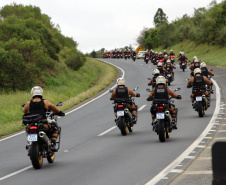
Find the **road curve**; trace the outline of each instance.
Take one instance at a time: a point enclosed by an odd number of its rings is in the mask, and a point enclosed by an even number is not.
[[[75,185],[73,184],[86,185],[92,184],[101,185],[118,185],[145,184],[155,177],[187,149],[201,134],[211,120],[214,110],[216,102],[215,93],[212,97],[212,103],[206,114],[203,118],[199,118],[197,113],[192,108],[190,100],[191,89],[186,89],[186,78],[189,78],[189,69],[184,72],[177,67],[175,71],[175,80],[170,87],[173,90],[181,86],[181,90],[177,93],[182,95],[182,100],[175,100],[176,107],[179,109],[178,122],[178,130],[172,132],[169,139],[165,143],[160,143],[156,134],[152,131],[150,109],[151,103],[146,101],[148,94],[145,90],[148,82],[147,77],[152,77],[152,69],[156,67],[151,64],[145,64],[142,59],[135,62],[131,60],[115,59],[107,59],[106,61],[118,66],[124,70],[125,74],[126,85],[131,88],[138,86],[141,97],[136,99],[136,103],[140,109],[138,113],[138,124],[134,126],[134,132],[126,136],[121,136],[120,132],[115,126],[112,105],[109,99],[111,93],[106,93],[100,97],[68,114],[63,118],[59,119],[59,123],[62,127],[62,140],[60,149],[53,164],[48,164],[45,159],[42,169],[38,170],[33,170],[25,149],[26,141],[25,134],[20,134],[14,137],[8,139],[0,140],[0,146],[2,149],[0,152],[0,164],[1,168],[0,173],[0,184],[8,185],[17,184],[46,184],[50,185],[62,184]]]

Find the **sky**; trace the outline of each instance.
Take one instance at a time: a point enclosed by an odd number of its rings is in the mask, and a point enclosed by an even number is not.
[[[60,26],[61,32],[64,36],[73,38],[78,44],[78,50],[84,53],[89,53],[94,50],[97,51],[104,47],[107,50],[111,50],[116,48],[120,48],[131,45],[135,50],[138,46],[136,40],[140,33],[145,27],[150,28],[154,28],[153,20],[158,8],[162,8],[163,12],[168,16],[168,21],[171,22],[181,17],[185,14],[192,16],[195,8],[196,9],[203,7],[207,8],[212,1],[213,0],[110,0],[36,0],[0,0],[0,9],[6,5],[11,5],[12,3],[35,6],[40,8],[42,13],[46,14],[51,18],[51,22]],[[224,0],[217,0],[218,4]]]

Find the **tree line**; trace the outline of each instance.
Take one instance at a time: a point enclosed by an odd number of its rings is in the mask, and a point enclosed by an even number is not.
[[[159,47],[167,48],[171,46],[181,42],[185,40],[190,40],[195,42],[198,44],[207,43],[210,45],[216,45],[224,47],[226,44],[226,2],[225,0],[221,3],[217,4],[216,0],[214,0],[209,4],[208,8],[202,8],[194,9],[194,15],[190,17],[186,14],[169,24],[167,15],[163,11],[161,8],[158,9],[154,17],[154,22],[155,28],[145,28],[141,31],[139,37],[138,35],[137,41],[142,48],[151,49]]]
[[[81,52],[77,50],[77,42],[71,38],[63,36],[61,33],[59,25],[55,25],[51,22],[51,18],[47,14],[42,14],[40,8],[33,6],[24,6],[20,4],[19,5],[15,4],[3,6],[0,12],[0,90],[10,91],[13,90],[25,90],[35,85],[39,85],[44,86],[47,78],[51,76],[56,76],[63,70],[68,67],[74,70],[77,70],[84,65],[86,58]]]

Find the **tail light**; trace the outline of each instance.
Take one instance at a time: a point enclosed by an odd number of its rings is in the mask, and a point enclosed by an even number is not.
[[[29,129],[32,130],[37,130],[39,128],[36,126],[30,126]]]
[[[123,110],[124,109],[124,105],[118,105],[118,110]]]
[[[196,91],[196,94],[199,96],[201,96],[201,91]]]
[[[182,61],[182,63],[185,63],[185,61]]]
[[[163,112],[164,108],[164,106],[159,106],[157,107],[158,111],[159,112]]]

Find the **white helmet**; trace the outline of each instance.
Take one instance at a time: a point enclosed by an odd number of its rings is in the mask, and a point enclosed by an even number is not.
[[[194,63],[195,63],[199,62],[197,58],[195,60],[194,58]]]
[[[160,51],[159,54],[162,54]]]
[[[157,67],[162,67],[163,65],[163,63],[162,62],[158,62]]]
[[[160,74],[160,71],[157,69],[155,69],[153,75]]]
[[[202,62],[200,66],[201,68],[206,67],[206,63],[204,62]]]
[[[161,84],[166,85],[166,80],[164,76],[158,76],[156,80],[156,85],[157,85]]]
[[[33,87],[31,91],[32,97],[37,96],[43,96],[43,91],[41,87],[40,86],[36,86],[34,87]]]
[[[164,57],[168,58],[168,56],[169,55],[165,54]]]
[[[167,63],[171,63],[171,60],[169,59],[165,62]]]
[[[119,78],[118,77],[117,82],[118,87],[120,85],[124,85],[125,87],[125,80],[123,78]]]
[[[201,74],[201,69],[200,68],[196,68],[194,71],[194,75],[199,74]]]

